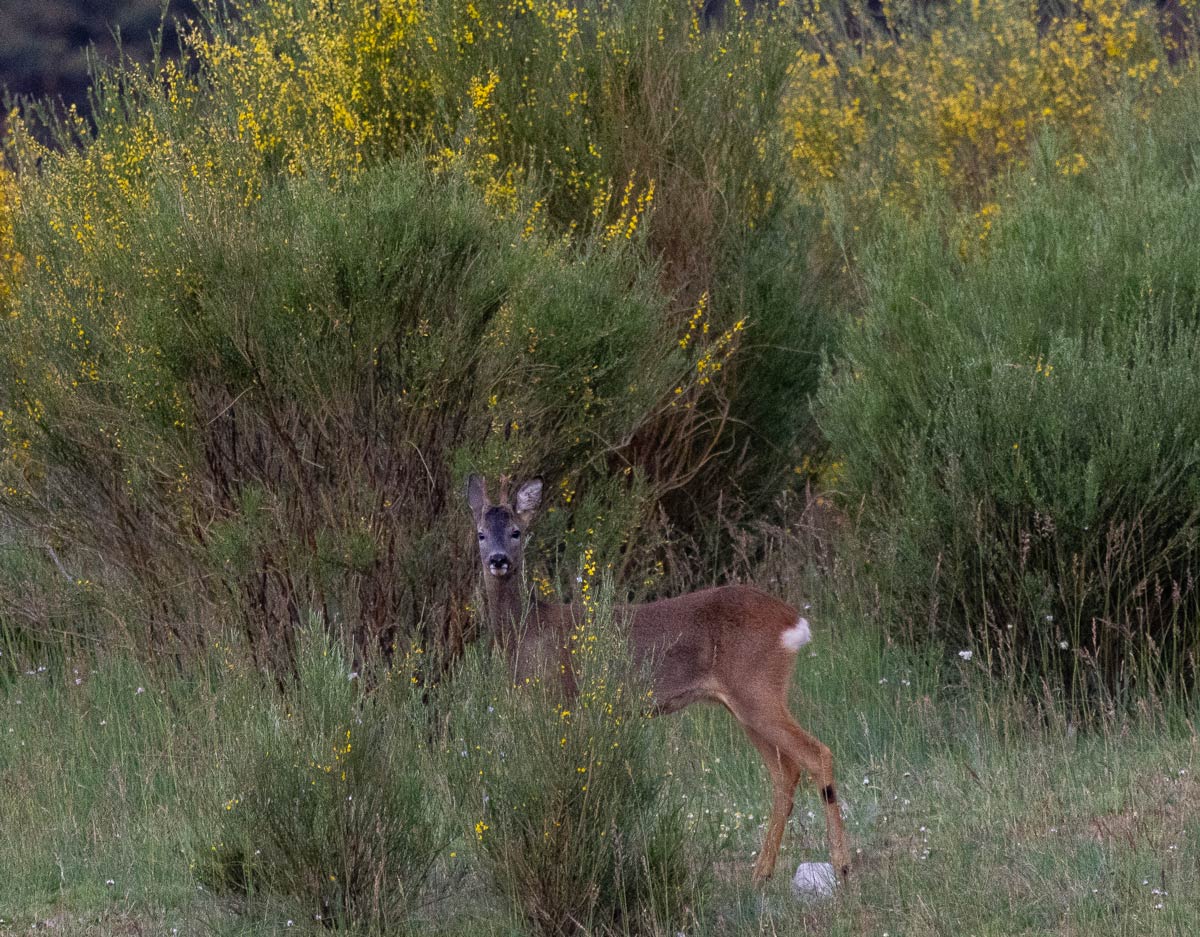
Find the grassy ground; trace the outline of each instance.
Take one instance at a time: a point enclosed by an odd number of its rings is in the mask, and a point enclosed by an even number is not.
[[[821,634],[798,664],[792,708],[835,751],[849,833],[857,855],[854,878],[834,901],[806,906],[791,896],[787,878],[797,862],[825,859],[824,831],[814,790],[802,790],[776,878],[763,893],[750,887],[749,872],[767,806],[766,775],[730,717],[718,709],[695,709],[670,720],[664,732],[666,766],[680,782],[681,816],[711,857],[715,881],[687,934],[1181,934],[1200,930],[1200,754],[1195,709],[1176,702],[1147,706],[1135,717],[1098,719],[1098,728],[1077,728],[1055,709],[1018,706],[995,694],[973,662],[921,660],[886,644],[860,623],[846,622]],[[0,693],[0,830],[0,931],[27,932],[32,926],[63,934],[264,934],[321,930],[306,908],[212,895],[195,871],[197,814],[221,808],[205,791],[238,772],[242,747],[233,715],[255,703],[244,696],[246,684],[217,672],[210,681],[167,683],[126,662],[111,660],[95,668],[51,662],[20,671]],[[521,933],[472,874],[469,843],[451,838],[414,927],[418,933]],[[452,816],[450,796],[434,793],[428,809]]]
[[[0,521],[36,547],[0,554],[0,932],[225,934],[322,933],[314,901],[345,868],[397,870],[383,861],[437,852],[405,922],[418,935],[521,934],[526,926],[490,888],[552,781],[574,796],[593,776],[562,752],[594,757],[586,719],[539,710],[537,758],[518,720],[485,722],[490,684],[468,682],[443,698],[468,717],[446,733],[404,677],[366,706],[343,666],[317,695],[279,699],[245,652],[218,646],[184,671],[136,664],[116,643],[153,653],[164,618],[200,647],[233,621],[289,666],[295,608],[321,607],[371,645],[377,626],[400,625],[399,647],[437,652],[445,624],[453,644],[473,587],[461,557],[463,472],[534,467],[556,481],[559,499],[540,537],[567,574],[624,548],[627,580],[655,592],[690,570],[698,582],[754,576],[785,594],[760,557],[775,552],[779,575],[819,565],[772,542],[777,489],[837,489],[880,613],[816,599],[817,641],[798,660],[792,709],[834,752],[856,869],[834,901],[803,905],[789,892],[789,869],[827,856],[816,792],[801,792],[776,877],[764,891],[749,884],[769,800],[766,772],[725,711],[701,708],[621,737],[654,742],[620,763],[604,754],[606,781],[627,800],[580,825],[597,839],[545,831],[586,860],[617,814],[641,822],[661,805],[613,766],[663,774],[668,807],[692,844],[679,893],[689,913],[663,934],[1200,934],[1200,803],[1196,700],[1159,700],[1076,716],[1054,700],[1017,700],[957,643],[915,654],[884,637],[932,628],[947,642],[1005,621],[1049,678],[1103,642],[1099,675],[1130,673],[1150,637],[1194,677],[1197,463],[1194,376],[1200,372],[1197,71],[1168,68],[1149,5],[1088,0],[1050,21],[1028,3],[953,4],[927,28],[908,3],[907,32],[862,36],[841,18],[800,24],[805,40],[732,16],[728,33],[702,28],[683,5],[530,3],[517,30],[505,2],[285,4],[232,1],[235,21],[193,38],[194,59],[159,76],[116,74],[102,84],[96,132],[53,153],[14,127],[0,177]],[[398,807],[375,855],[371,803]],[[687,547],[726,520],[749,539]],[[65,637],[107,652],[70,658],[50,651]],[[632,930],[625,906],[609,900],[606,918]]]

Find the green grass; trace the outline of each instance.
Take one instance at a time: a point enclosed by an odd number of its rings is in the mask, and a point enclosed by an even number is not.
[[[685,827],[711,861],[713,882],[684,932],[691,934],[793,933],[834,934],[1179,934],[1200,929],[1200,752],[1195,705],[1176,702],[1148,705],[1135,714],[1076,728],[1059,710],[1012,702],[951,649],[944,660],[914,658],[854,619],[822,632],[798,665],[792,709],[834,751],[856,866],[851,882],[834,902],[805,906],[791,897],[787,877],[798,862],[825,860],[824,828],[814,789],[802,788],[775,878],[763,893],[750,886],[749,874],[768,803],[766,774],[730,717],[718,708],[695,708],[665,722],[662,760]],[[150,932],[257,934],[322,930],[302,904],[275,898],[210,893],[194,867],[200,829],[210,828],[230,786],[247,767],[244,713],[260,704],[246,663],[229,654],[207,679],[165,681],[120,658],[89,666],[59,661],[7,678],[0,693],[0,829],[0,930],[25,931],[42,921],[79,935]],[[523,928],[484,887],[468,837],[461,833],[447,845],[411,924],[415,934],[520,934]],[[453,819],[457,808],[444,776],[425,777],[429,813]]]

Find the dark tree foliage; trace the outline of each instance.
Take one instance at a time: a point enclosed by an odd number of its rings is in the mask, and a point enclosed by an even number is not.
[[[16,0],[0,4],[0,86],[10,94],[45,99],[58,104],[74,104],[86,114],[89,79],[87,58],[89,48],[105,58],[117,54],[118,42],[124,53],[137,60],[147,60],[153,55],[153,44],[162,27],[162,50],[169,55],[177,48],[176,20],[196,14],[193,0],[169,0],[164,14],[164,0]]]

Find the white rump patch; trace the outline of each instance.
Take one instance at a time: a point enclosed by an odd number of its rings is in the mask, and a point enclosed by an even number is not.
[[[810,642],[812,637],[808,621],[804,617],[800,617],[795,625],[781,634],[781,645],[788,650],[794,652]]]

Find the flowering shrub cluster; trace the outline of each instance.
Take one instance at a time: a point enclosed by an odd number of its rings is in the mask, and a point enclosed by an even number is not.
[[[832,453],[810,410],[826,352],[836,355],[847,326],[882,295],[870,258],[926,206],[939,206],[928,236],[953,243],[959,258],[986,257],[1011,208],[1005,187],[1052,152],[1054,176],[1086,178],[1105,149],[1114,111],[1145,121],[1189,74],[1182,3],[1165,39],[1149,6],[1129,0],[1082,0],[1050,10],[1028,3],[772,5],[540,0],[235,0],[205,5],[202,20],[185,30],[181,60],[110,67],[98,73],[93,125],[71,113],[48,146],[20,111],[8,119],[7,170],[0,184],[0,508],[41,543],[69,546],[63,589],[85,581],[133,606],[150,639],[195,644],[204,623],[235,621],[268,656],[291,654],[290,633],[307,608],[360,625],[364,644],[459,651],[473,635],[469,564],[458,561],[457,481],[467,470],[541,472],[565,482],[544,529],[566,570],[591,542],[625,581],[655,592],[690,544],[729,543],[728,531],[768,510],[789,483],[833,484],[835,462],[853,479],[867,464]],[[1031,341],[1018,357],[1050,353]]]
[[[861,328],[849,332],[837,366],[822,394],[823,427],[846,467],[837,487],[849,503],[864,504],[859,529],[887,620],[899,631],[971,648],[991,666],[1088,701],[1104,690],[1133,696],[1161,682],[1193,680],[1197,656],[1200,423],[1193,401],[1200,390],[1200,334],[1196,313],[1200,284],[1200,190],[1186,165],[1198,125],[1194,75],[1183,90],[1155,110],[1148,133],[1133,114],[1111,124],[1112,147],[1096,150],[1088,172],[1064,175],[1054,149],[1039,153],[1027,176],[1011,183],[984,250],[964,254],[933,217],[897,228],[889,252],[872,254],[865,265],[876,288]]]
[[[17,207],[18,191],[14,179],[0,166],[0,320],[15,316],[15,308],[12,294],[21,270],[22,259],[15,246],[13,227],[13,215]],[[22,461],[25,445],[17,434],[16,423],[12,409],[16,401],[9,399],[5,405],[0,405],[0,458],[10,463],[9,472]],[[5,487],[10,497],[17,490],[9,484]]]
[[[1026,165],[1031,144],[1041,132],[1051,130],[1063,141],[1060,171],[1076,174],[1088,165],[1085,154],[1104,133],[1106,109],[1122,96],[1142,108],[1178,79],[1166,59],[1183,51],[1174,37],[1161,38],[1154,8],[1125,0],[1088,0],[1052,7],[1024,0],[930,4],[901,0],[884,5],[885,20],[879,23],[863,8],[852,21],[860,27],[848,34],[845,20],[821,10],[818,3],[803,24],[807,47],[798,53],[788,102],[796,170],[809,191],[836,182],[853,182],[865,195],[915,207],[933,190],[944,187],[974,203],[984,202],[999,171]]]
[[[736,405],[738,381],[808,392],[815,388],[815,359],[796,369],[781,336],[817,335],[811,307],[799,314],[785,299],[804,274],[776,261],[778,235],[804,232],[777,208],[790,182],[775,118],[791,52],[787,32],[739,13],[720,29],[703,27],[698,8],[645,4],[339,2],[319,5],[273,2],[213,6],[186,35],[184,60],[142,69],[127,65],[99,74],[93,129],[72,115],[50,147],[15,113],[7,151],[17,171],[16,249],[26,258],[2,338],[6,508],[43,532],[83,524],[96,555],[137,575],[114,577],[136,592],[155,575],[204,583],[200,617],[223,616],[231,601],[261,640],[311,606],[351,618],[370,608],[370,632],[386,645],[415,631],[421,608],[438,620],[417,640],[427,647],[463,642],[466,568],[445,584],[446,562],[412,563],[450,550],[457,527],[447,494],[467,463],[491,470],[534,467],[620,499],[626,510],[596,502],[578,526],[657,523],[667,504],[686,527],[720,491],[707,483],[728,452],[750,485],[769,487],[735,437],[754,432],[754,408]],[[398,186],[411,194],[431,228],[363,209]],[[777,471],[791,462],[790,442],[809,424],[771,416],[783,437],[758,459]],[[762,341],[757,374],[736,367],[749,334]],[[612,464],[587,460],[597,444],[612,450]],[[173,625],[159,635],[176,638],[195,629]],[[366,434],[369,467],[344,457],[363,452]],[[383,225],[365,242],[362,219]],[[664,500],[686,486],[692,499]],[[704,327],[689,333],[699,307]],[[496,265],[471,260],[482,250]]]
[[[20,271],[20,256],[16,250],[13,234],[12,217],[17,206],[18,190],[8,172],[0,167],[0,314],[8,315],[11,308],[10,298],[14,282]]]

